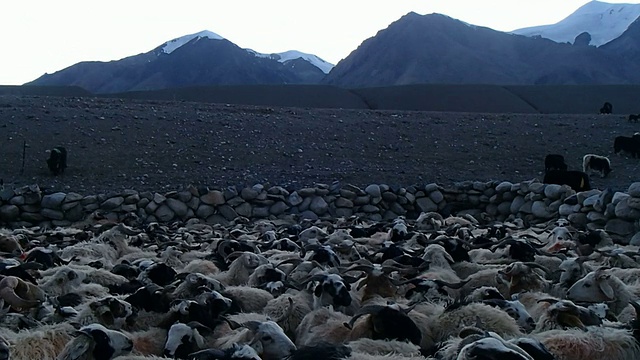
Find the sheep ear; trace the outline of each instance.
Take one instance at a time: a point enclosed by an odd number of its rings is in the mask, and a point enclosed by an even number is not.
[[[607,298],[607,299],[612,300],[614,300],[614,293],[612,287],[608,284],[610,283],[606,282],[599,281],[598,284],[600,289]]]

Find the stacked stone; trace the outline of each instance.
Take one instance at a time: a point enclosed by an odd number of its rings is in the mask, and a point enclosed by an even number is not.
[[[36,185],[14,190],[8,189],[0,191],[0,225],[15,227],[41,225],[66,226],[84,219],[93,212],[99,211],[101,215],[113,220],[120,220],[132,212],[145,221],[165,223],[196,218],[212,223],[226,224],[240,217],[251,219],[275,219],[293,215],[309,220],[356,216],[373,220],[393,219],[399,216],[415,219],[422,212],[439,212],[446,216],[451,210],[501,221],[516,218],[525,218],[533,223],[560,217],[569,219],[574,225],[591,229],[604,229],[624,244],[630,242],[640,245],[640,183],[633,183],[626,193],[595,190],[576,193],[567,186],[543,184],[535,180],[520,183],[465,181],[446,189],[436,184],[422,186],[394,187],[383,184],[371,184],[363,189],[352,185],[342,186],[339,182],[294,190],[259,184],[243,188],[229,187],[222,189],[190,186],[182,191],[175,191],[164,194],[131,190],[86,196],[75,193],[62,193],[44,194]]]

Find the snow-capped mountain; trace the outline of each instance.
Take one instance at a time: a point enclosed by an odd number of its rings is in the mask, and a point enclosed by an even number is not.
[[[177,49],[194,39],[208,38],[215,40],[223,40],[223,37],[213,32],[206,30],[193,34],[183,36],[169,41],[162,45],[160,48],[163,53],[170,54]]]
[[[300,59],[306,61],[320,69],[323,73],[327,74],[335,66],[315,55],[293,50],[280,53],[265,54],[257,52],[251,49],[244,49],[257,57],[273,59],[285,64],[293,60]],[[221,40],[226,39],[221,36],[213,32],[206,30],[200,32],[183,36],[169,41],[160,46],[160,52],[166,54],[170,54],[174,51],[195,39],[198,40],[205,38],[216,40]]]
[[[640,4],[614,4],[598,1],[591,1],[578,9],[570,15],[556,24],[531,27],[514,30],[512,33],[531,37],[540,36],[561,43],[573,43],[577,36],[585,32],[590,35],[590,40],[589,45],[600,46],[609,42],[617,38],[625,32],[631,23],[640,17]]]

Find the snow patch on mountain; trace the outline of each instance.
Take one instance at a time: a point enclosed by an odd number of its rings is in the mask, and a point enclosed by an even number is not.
[[[197,33],[183,36],[169,41],[162,46],[161,45],[161,49],[164,53],[169,54],[194,39],[207,38],[217,40],[223,40],[224,38],[217,34],[213,32],[205,30]]]
[[[591,40],[590,45],[599,46],[607,43],[619,37],[640,15],[640,4],[614,4],[598,1],[591,1],[578,9],[570,15],[556,24],[531,27],[514,30],[512,33],[531,37],[536,36],[540,36],[561,43],[573,43],[576,37],[584,32],[588,32],[591,36]]]
[[[260,53],[250,49],[245,49],[249,52],[258,57],[271,59],[279,61],[281,63],[285,64],[290,61],[301,58],[306,61],[317,67],[327,75],[334,65],[326,61],[315,55],[301,52],[300,51],[292,50],[280,53],[276,53],[268,54]]]

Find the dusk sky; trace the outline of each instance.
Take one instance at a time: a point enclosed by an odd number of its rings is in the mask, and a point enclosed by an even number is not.
[[[267,1],[263,0],[209,1],[185,0],[178,2],[139,0],[84,1],[76,0],[21,0],[4,2],[0,14],[0,32],[2,39],[0,62],[0,85],[18,85],[33,80],[45,73],[51,73],[82,61],[109,61],[149,51],[171,39],[208,29],[244,48],[249,48],[264,53],[271,53],[295,50],[314,54],[334,64],[347,56],[365,40],[411,11],[421,14],[441,13],[466,22],[503,31],[510,31],[518,28],[556,23],[589,1],[583,0],[398,0],[328,0],[317,2],[294,0]],[[640,1],[607,1],[611,3],[640,3]]]

